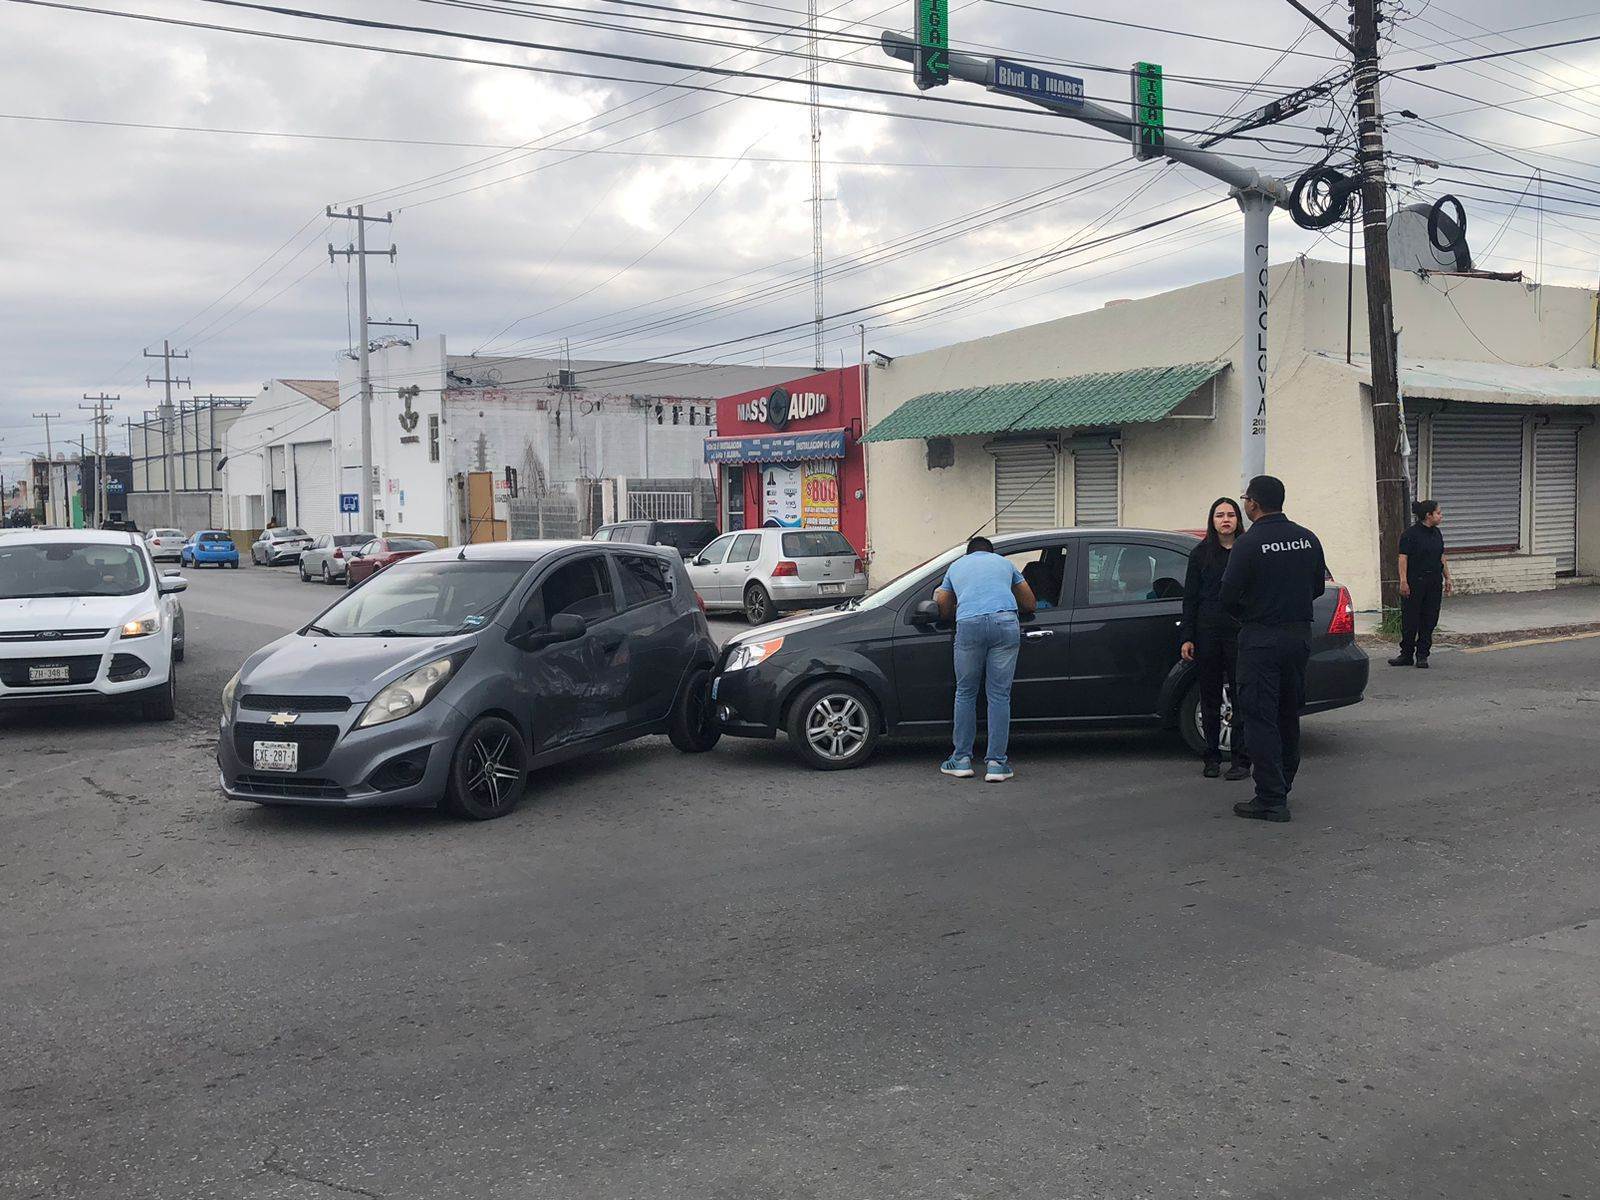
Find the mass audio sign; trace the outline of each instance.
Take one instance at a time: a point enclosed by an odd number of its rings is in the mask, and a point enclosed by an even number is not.
[[[784,430],[791,421],[802,420],[821,415],[828,410],[828,396],[819,392],[799,392],[792,394],[781,386],[773,388],[770,393],[758,397],[738,406],[737,415],[739,420],[767,424],[776,430]]]

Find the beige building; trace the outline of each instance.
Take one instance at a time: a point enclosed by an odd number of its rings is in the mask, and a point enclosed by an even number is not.
[[[1231,277],[929,352],[896,357],[868,372],[868,519],[874,578],[885,580],[973,534],[1086,524],[1200,530],[1212,499],[1241,492],[1240,280]],[[1444,529],[1458,581],[1468,590],[1532,590],[1600,573],[1600,375],[1594,361],[1596,293],[1469,277],[1395,273],[1394,291],[1413,487],[1446,508]],[[1364,610],[1379,606],[1379,570],[1364,297],[1358,277],[1349,324],[1345,266],[1303,259],[1271,268],[1266,469],[1286,481],[1289,512],[1319,532],[1334,573]]]

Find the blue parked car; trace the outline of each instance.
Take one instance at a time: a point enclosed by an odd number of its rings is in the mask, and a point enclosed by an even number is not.
[[[228,531],[198,531],[183,545],[180,556],[180,563],[184,566],[196,566],[210,564],[238,569],[239,555]]]

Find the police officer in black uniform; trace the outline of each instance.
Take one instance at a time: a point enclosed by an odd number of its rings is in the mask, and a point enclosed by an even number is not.
[[[1236,816],[1279,822],[1291,820],[1287,800],[1298,769],[1300,754],[1299,714],[1304,700],[1305,669],[1309,655],[1313,601],[1325,591],[1326,570],[1322,544],[1311,531],[1290,521],[1283,513],[1285,486],[1275,477],[1263,475],[1250,480],[1243,500],[1252,526],[1237,538],[1222,582],[1222,605],[1240,619],[1237,672],[1245,726],[1245,738],[1253,761],[1256,796],[1250,801],[1233,805]]]

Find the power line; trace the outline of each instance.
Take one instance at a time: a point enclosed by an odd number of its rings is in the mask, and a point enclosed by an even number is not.
[[[1009,8],[1043,13],[1047,15],[1104,24],[1188,39],[1245,48],[1271,51],[1281,53],[1283,48],[1265,44],[1221,37],[1197,32],[1143,24],[1055,9],[1046,8],[1013,0],[989,0],[990,3]],[[1307,51],[1292,51],[1296,56],[1343,63],[1343,59]]]
[[[1569,46],[1600,42],[1600,34],[1592,35],[1534,46],[1517,48],[1429,63],[1407,65],[1389,69],[1388,73],[1429,71],[1442,67],[1456,66]]]

